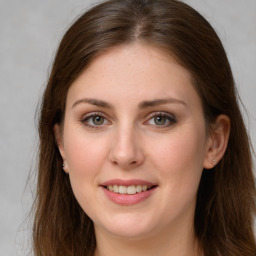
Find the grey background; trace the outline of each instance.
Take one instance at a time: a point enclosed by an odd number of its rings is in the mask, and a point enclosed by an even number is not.
[[[26,186],[29,171],[35,169],[35,162],[37,143],[35,113],[38,102],[43,91],[58,42],[70,23],[89,6],[98,1],[46,0],[42,1],[24,0],[0,0],[0,76],[1,80],[0,89],[0,227],[0,256],[25,255],[30,243],[30,229],[29,224],[30,220],[26,217],[32,203],[32,191],[34,184],[33,179],[29,186]],[[255,76],[256,58],[256,0],[186,0],[185,2],[190,4],[203,14],[211,23],[217,31],[225,47],[230,60],[240,94],[248,113],[246,120],[247,125],[252,137],[252,141],[255,149],[256,143],[255,127],[256,123],[256,80]]]

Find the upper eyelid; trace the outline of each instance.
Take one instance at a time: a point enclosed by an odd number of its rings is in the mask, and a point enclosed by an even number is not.
[[[159,115],[160,116],[165,116],[170,118],[176,121],[177,121],[177,119],[175,115],[167,112],[165,111],[154,111],[146,115],[146,121],[142,122],[145,123],[152,118]],[[89,118],[95,116],[101,116],[107,120],[109,123],[111,119],[106,113],[105,113],[101,111],[93,111],[95,112],[90,112],[83,115],[82,116],[80,119],[82,120],[80,121],[84,121]]]
[[[107,125],[111,124],[111,120],[110,122],[108,118],[106,118],[106,116],[101,112],[92,112],[88,113],[82,116],[82,118],[80,118],[80,122],[88,128],[96,130],[100,130],[104,128]],[[88,120],[92,118],[96,116],[99,116],[104,118],[107,123],[98,125],[93,124],[89,123],[91,122]]]
[[[96,116],[101,116],[105,118],[105,119],[109,119],[108,114],[107,116],[104,112],[96,111],[94,112],[90,112],[81,116],[83,117],[80,119],[84,120],[91,117]]]
[[[166,117],[169,123],[170,124],[160,125],[159,125],[158,129],[163,128],[169,127],[170,126],[176,123],[177,121],[177,119],[175,115],[165,112],[159,111],[161,112],[155,112],[151,113],[149,117],[148,117],[144,123],[145,124],[149,123],[151,119],[153,119],[155,117],[159,116]]]
[[[150,119],[151,118],[157,116],[166,116],[172,118],[176,120],[176,116],[173,114],[163,111],[156,111],[149,114]]]
[[[107,118],[110,116],[104,112],[100,111],[93,111],[82,115],[82,117],[89,116],[87,117],[98,115],[103,116]],[[175,117],[175,115],[171,113],[164,111],[152,111],[151,113],[147,114],[147,116],[162,115],[170,116],[171,117]]]

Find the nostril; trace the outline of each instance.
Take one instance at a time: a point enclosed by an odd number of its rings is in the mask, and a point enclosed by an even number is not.
[[[111,162],[114,164],[112,165],[118,165],[118,162],[116,161]]]

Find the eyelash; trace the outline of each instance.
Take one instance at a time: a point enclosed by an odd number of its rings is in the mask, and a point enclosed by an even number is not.
[[[150,116],[144,124],[148,124],[148,125],[156,127],[159,129],[168,127],[176,123],[177,121],[175,117],[175,116],[169,114],[164,112],[155,112],[151,114],[150,115]],[[96,113],[91,113],[84,116],[83,117],[81,120],[82,123],[88,127],[94,129],[98,129],[102,128],[103,125],[106,125],[105,122],[111,123],[105,116],[103,113],[99,112],[94,112]],[[163,125],[151,124],[149,124],[149,121],[153,119],[158,118],[156,117],[166,118],[165,122]],[[89,123],[91,118],[97,118],[95,117],[99,117],[104,119],[102,124],[96,125],[98,124],[91,124]],[[92,120],[91,120],[92,123],[94,121]],[[169,123],[166,124],[166,121],[167,122]]]
[[[81,122],[88,127],[94,129],[99,129],[103,126],[101,125],[106,125],[104,124],[97,125],[95,124],[89,124],[89,120],[93,118],[100,117],[104,119],[103,121],[105,124],[106,119],[109,122],[108,120],[103,113],[97,112],[93,113],[91,113],[85,116],[81,119]],[[90,121],[93,122],[93,121],[94,120]]]
[[[153,124],[152,125],[150,124],[148,125],[155,126],[159,129],[168,127],[176,123],[177,121],[175,116],[164,112],[155,112],[153,113],[152,113],[150,117],[146,123],[149,123],[149,121],[158,117],[165,118],[166,118],[165,123],[165,124],[161,125]],[[167,125],[166,122],[167,122],[168,122]]]

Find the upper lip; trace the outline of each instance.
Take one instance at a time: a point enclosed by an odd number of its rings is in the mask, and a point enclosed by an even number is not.
[[[118,179],[112,179],[110,180],[109,180],[101,184],[101,186],[117,185],[122,186],[140,185],[144,185],[151,186],[157,185],[151,182],[143,180],[135,179],[126,180]]]

